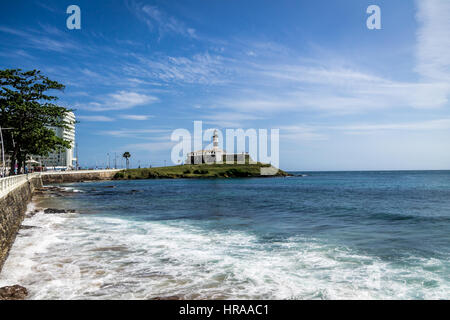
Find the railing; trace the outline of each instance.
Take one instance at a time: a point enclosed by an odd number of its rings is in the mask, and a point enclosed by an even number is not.
[[[20,186],[31,179],[40,175],[40,173],[32,173],[30,174],[25,174],[0,178],[0,198],[4,197],[6,195],[11,191]]]
[[[107,169],[103,170],[81,170],[59,171],[55,171],[37,172],[28,174],[24,174],[0,178],[0,199],[16,188],[22,185],[26,182],[35,177],[44,176],[42,175],[64,174],[87,173],[92,173],[113,172],[120,171],[123,169]]]

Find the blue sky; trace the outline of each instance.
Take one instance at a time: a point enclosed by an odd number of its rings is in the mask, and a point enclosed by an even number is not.
[[[199,1],[149,1],[127,0],[55,1],[10,1],[3,3],[0,15],[0,68],[40,69],[51,78],[65,84],[67,88],[60,96],[60,103],[76,109],[80,165],[85,166],[104,165],[107,154],[130,152],[134,166],[160,165],[170,160],[171,132],[179,127],[193,131],[193,121],[202,120],[205,128],[280,128],[280,165],[285,170],[450,169],[450,0],[405,1],[357,0],[337,1]],[[73,3],[81,8],[81,30],[66,29],[66,8]],[[372,4],[381,6],[382,30],[368,30],[366,8]]]

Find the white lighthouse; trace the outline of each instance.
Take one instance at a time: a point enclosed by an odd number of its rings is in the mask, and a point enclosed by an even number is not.
[[[219,149],[219,140],[217,128],[215,131],[214,129],[213,140],[213,149],[214,151],[218,151]]]

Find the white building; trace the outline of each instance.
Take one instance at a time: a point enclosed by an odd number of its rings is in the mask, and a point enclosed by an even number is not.
[[[244,152],[238,154],[232,153],[228,153],[224,150],[219,148],[219,139],[217,130],[215,130],[213,136],[213,148],[208,150],[200,150],[188,153],[187,155],[186,164],[218,163],[235,162],[245,162],[246,158],[250,160],[249,154]]]
[[[71,149],[64,149],[50,153],[45,157],[33,157],[37,161],[44,167],[47,167],[47,169],[61,169],[70,170],[74,168],[76,159],[74,156],[75,138],[75,117],[74,113],[70,112],[63,118],[68,128],[51,127],[55,132],[56,136],[64,139],[65,140],[70,141]]]

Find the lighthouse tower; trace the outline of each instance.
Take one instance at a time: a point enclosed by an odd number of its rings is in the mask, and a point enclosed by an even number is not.
[[[219,131],[215,130],[213,136],[213,150],[215,151],[219,150],[219,143],[218,132]]]

